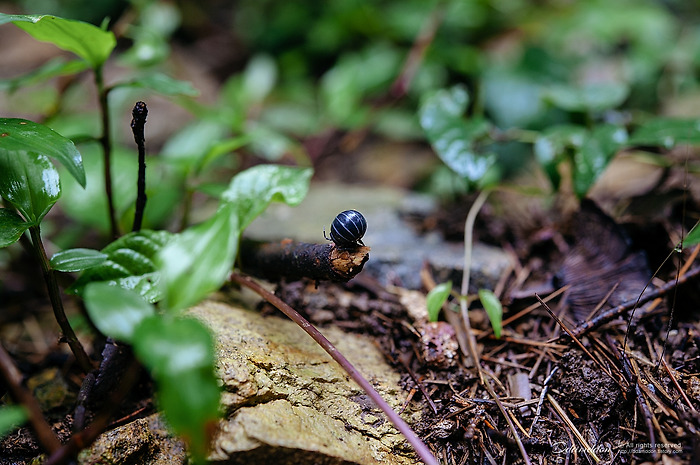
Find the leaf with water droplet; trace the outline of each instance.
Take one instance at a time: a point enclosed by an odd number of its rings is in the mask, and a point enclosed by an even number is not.
[[[37,40],[52,43],[57,47],[76,54],[90,64],[94,68],[100,67],[107,59],[116,45],[116,39],[113,33],[88,23],[49,15],[9,15],[0,13],[0,25],[11,22],[28,33]]]

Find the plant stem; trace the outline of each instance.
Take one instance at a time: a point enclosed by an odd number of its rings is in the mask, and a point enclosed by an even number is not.
[[[111,232],[113,238],[117,238],[120,234],[116,218],[113,195],[111,168],[111,126],[108,103],[108,97],[109,89],[105,88],[103,77],[102,68],[101,66],[94,69],[94,76],[96,85],[98,92],[102,126],[102,135],[99,140],[103,150],[104,166],[104,179],[105,189],[108,205],[108,214],[110,222]]]
[[[467,338],[469,354],[472,358],[482,384],[486,382],[481,369],[474,336],[472,332],[468,312],[468,302],[467,297],[469,289],[471,261],[473,242],[473,229],[476,216],[488,197],[490,191],[481,191],[470,208],[465,223],[465,237],[464,242],[465,250],[464,254],[463,273],[461,288],[460,306],[462,319]]]
[[[350,376],[367,394],[386,415],[393,424],[406,438],[426,465],[440,465],[427,447],[404,420],[396,413],[373,387],[345,357],[312,325],[295,310],[278,297],[266,290],[252,279],[237,273],[232,273],[230,279],[251,289],[285,314],[289,318],[296,323],[324,349]]]
[[[145,190],[146,164],[145,161],[145,139],[144,128],[148,111],[145,102],[140,101],[135,104],[132,113],[132,119],[131,126],[135,141],[138,148],[138,164],[137,195],[134,220],[132,231],[140,231],[142,223],[147,197]]]
[[[40,264],[54,313],[56,319],[68,344],[83,372],[87,373],[94,368],[82,345],[75,334],[69,322],[64,310],[54,270],[51,269],[40,234],[40,227],[37,225],[29,228],[33,246]]]

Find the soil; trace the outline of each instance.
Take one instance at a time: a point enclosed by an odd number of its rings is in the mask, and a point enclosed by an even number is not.
[[[479,379],[473,361],[458,350],[454,328],[444,321],[431,324],[411,318],[400,297],[402,290],[384,288],[363,273],[347,284],[301,281],[279,283],[276,294],[318,326],[331,324],[373,336],[391,364],[402,374],[402,387],[413,401],[424,404],[423,420],[412,426],[444,464],[501,463],[524,463],[525,453],[531,463],[692,463],[699,448],[700,409],[700,328],[698,322],[698,279],[636,310],[631,326],[629,311],[573,341],[533,297],[536,291],[544,297],[565,285],[570,290],[549,301],[547,306],[571,328],[589,317],[598,302],[603,302],[602,310],[637,297],[655,268],[657,272],[647,291],[652,292],[660,282],[675,280],[677,267],[645,252],[659,247],[639,230],[679,229],[685,215],[697,215],[698,204],[690,201],[685,209],[667,208],[676,214],[665,219],[664,225],[616,222],[594,203],[585,201],[572,219],[556,223],[543,218],[538,229],[515,227],[489,207],[482,212],[476,234],[513,251],[519,265],[503,278],[498,292],[505,305],[503,336],[497,340],[477,303],[472,304],[472,322],[485,378],[499,398],[497,402]],[[62,345],[43,345],[19,335],[18,325],[51,325],[47,309],[24,316],[12,303],[3,321],[4,341],[11,341],[13,354],[27,378],[54,365],[74,400],[82,383]],[[30,428],[24,427],[0,441],[0,464],[28,463],[40,453]],[[119,409],[110,427],[154,412],[150,380],[146,378]],[[69,439],[73,421],[72,401],[65,400],[47,409],[47,417],[62,441]],[[471,203],[468,197],[428,218],[411,218],[414,227],[444,225],[449,235],[456,223],[446,221]],[[513,425],[511,429],[497,403],[506,405]],[[17,291],[12,301],[20,305],[22,292]],[[513,428],[522,440],[522,447],[514,441]],[[686,263],[695,257],[684,251]],[[26,295],[36,295],[29,284]],[[260,311],[277,312],[265,305]]]

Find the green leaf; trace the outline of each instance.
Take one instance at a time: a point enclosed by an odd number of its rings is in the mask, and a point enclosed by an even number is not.
[[[149,302],[155,302],[162,297],[159,285],[160,276],[155,263],[156,254],[172,239],[172,234],[166,231],[158,231],[142,230],[139,232],[126,234],[105,247],[101,252],[108,257],[101,264],[85,270],[69,290],[73,293],[82,294],[84,287],[91,282],[101,281],[127,289],[133,290]]]
[[[276,64],[274,60],[270,55],[260,54],[252,57],[249,61],[242,75],[244,96],[248,102],[257,103],[262,102],[269,93],[274,89],[278,73]]]
[[[462,116],[466,110],[468,102],[468,93],[462,86],[456,86],[448,90],[440,90],[425,100],[419,110],[420,123],[436,153],[447,166],[471,183],[479,183],[489,170],[496,162],[496,157],[493,153],[483,154],[478,152],[476,144],[481,139],[488,135],[491,127],[489,122],[481,118],[473,118],[466,121]]]
[[[222,204],[232,204],[239,219],[239,227],[241,231],[245,228],[274,201],[284,202],[290,205],[298,205],[306,195],[313,170],[309,168],[302,168],[274,165],[259,165],[239,173],[233,178],[227,189],[222,195]]]
[[[73,75],[78,73],[88,68],[88,64],[82,60],[75,60],[67,61],[62,57],[58,57],[49,61],[40,67],[24,75],[10,79],[6,79],[0,80],[0,90],[12,92],[20,88],[43,82],[54,77],[60,76]]]
[[[123,87],[144,88],[149,89],[168,96],[186,96],[195,97],[199,95],[199,91],[189,82],[175,79],[163,73],[153,73],[149,75],[144,76],[115,85],[114,87]]]
[[[214,372],[215,360],[213,339],[208,330],[202,323],[193,319],[174,319],[158,317],[151,317],[142,321],[134,335],[134,350],[136,355],[153,374],[158,388],[157,399],[170,427],[189,442],[190,450],[196,462],[202,462],[207,454],[207,449],[219,415],[219,405],[220,391]]]
[[[44,155],[55,159],[65,166],[74,179],[83,187],[87,184],[81,155],[71,140],[62,136],[46,126],[23,119],[9,118],[0,118],[0,154],[7,152],[13,153],[21,151]]]
[[[54,270],[64,272],[73,272],[82,271],[103,264],[109,255],[93,249],[79,248],[75,248],[58,252],[53,255],[50,261],[51,266]]]
[[[642,125],[634,132],[630,138],[629,143],[633,145],[644,145],[659,146],[669,149],[678,144],[700,144],[700,119],[674,119],[661,117],[650,120]]]
[[[429,291],[426,299],[426,303],[429,321],[434,322],[438,320],[440,310],[450,294],[452,287],[452,281],[447,281],[449,282],[439,284]]]
[[[31,225],[23,220],[18,214],[13,211],[8,209],[0,208],[0,248],[6,247],[16,242]]]
[[[602,111],[618,107],[627,97],[629,93],[629,86],[623,83],[600,83],[579,87],[564,85],[558,86],[554,86],[545,92],[545,98],[558,107],[568,111],[589,112]]]
[[[205,119],[194,121],[185,127],[180,129],[172,138],[170,138],[161,151],[161,156],[170,161],[174,161],[188,170],[194,170],[203,163],[211,149],[213,147],[222,140],[227,131],[225,125],[220,122]]]
[[[23,424],[28,418],[28,414],[25,408],[19,405],[5,405],[0,408],[0,437],[3,437]]]
[[[585,128],[578,126],[568,125],[552,126],[540,135],[536,140],[533,148],[536,160],[540,165],[549,178],[552,185],[555,189],[559,188],[561,180],[561,176],[558,170],[558,166],[563,160],[567,151],[572,148],[580,148],[585,140],[588,132]]]
[[[80,21],[71,20],[49,15],[8,15],[0,13],[0,25],[11,21],[18,27],[24,30],[37,40],[51,43],[64,50],[74,53],[89,63],[92,68],[99,68],[107,59],[116,45],[116,39],[113,33],[99,28],[91,24]]]
[[[232,205],[224,205],[209,220],[186,230],[176,236],[159,254],[158,259],[163,294],[168,310],[181,310],[196,303],[221,286],[231,272],[237,251],[240,232],[238,218]]]
[[[207,166],[218,158],[226,154],[233,152],[242,147],[250,143],[250,138],[248,134],[240,136],[217,141],[210,147],[198,162],[195,167],[195,173],[204,170]]]
[[[485,289],[480,289],[478,292],[479,298],[485,310],[490,321],[496,338],[500,338],[502,327],[502,317],[503,311],[502,306],[499,300],[492,291]]]
[[[243,229],[273,201],[282,201],[292,205],[299,204],[307,192],[312,169],[270,165],[260,165],[237,174],[222,195],[219,208],[215,215],[205,222],[190,228],[177,236],[159,255],[159,268],[162,279],[162,287],[167,307],[171,310],[180,310],[194,304],[221,286],[232,269],[238,248],[238,240]]]
[[[22,214],[29,226],[37,225],[48,212],[60,196],[60,185],[58,172],[49,159],[45,155],[23,151],[6,150],[0,145],[0,195]]]
[[[102,333],[115,339],[129,343],[134,343],[134,333],[141,322],[151,316],[155,315],[155,310],[152,304],[148,303],[138,294],[133,291],[122,288],[116,285],[104,282],[93,282],[86,286],[83,295],[86,307],[91,320]]]
[[[573,175],[574,189],[579,198],[584,197],[595,182],[606,169],[609,163],[620,147],[628,141],[628,135],[624,128],[612,125],[601,125],[596,127],[590,135],[586,137],[582,146],[574,154],[574,171]]]
[[[695,225],[690,231],[683,241],[683,246],[688,247],[700,243],[700,220]]]

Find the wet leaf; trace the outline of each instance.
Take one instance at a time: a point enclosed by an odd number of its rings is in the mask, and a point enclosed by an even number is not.
[[[158,260],[162,283],[161,287],[168,310],[181,310],[196,303],[220,287],[231,272],[237,252],[240,233],[238,218],[232,205],[225,205],[213,216],[205,222],[190,228],[177,235],[159,255]]]
[[[154,261],[157,253],[171,240],[172,234],[166,231],[158,231],[143,230],[139,232],[126,234],[105,247],[101,252],[108,257],[101,264],[85,270],[69,290],[69,292],[81,294],[85,286],[90,282],[103,281],[127,289],[134,290],[149,302],[155,302],[162,297],[159,285],[160,276]]]
[[[533,148],[536,159],[547,175],[554,188],[558,190],[561,180],[561,176],[558,169],[559,164],[564,160],[567,152],[573,148],[582,146],[587,134],[587,130],[580,126],[568,125],[552,126],[541,134],[536,140]]]
[[[82,187],[86,187],[86,178],[81,155],[71,140],[59,134],[48,127],[28,120],[13,118],[0,118],[0,154],[6,151],[10,153],[24,151],[44,155],[57,160],[66,168],[71,175]]]
[[[100,331],[105,335],[124,342],[133,343],[133,336],[140,323],[145,319],[156,314],[153,305],[147,302],[137,293],[106,282],[93,282],[86,286],[83,295],[86,307],[91,320]]]
[[[439,314],[442,307],[448,298],[452,288],[452,281],[447,281],[449,282],[439,284],[429,291],[426,299],[426,303],[429,321],[433,322],[438,320]]]
[[[289,205],[298,205],[306,195],[313,170],[309,168],[300,168],[276,165],[259,165],[240,173],[234,177],[221,198],[223,203],[234,205],[239,219],[239,226],[241,230],[245,229],[256,217],[266,209],[271,202],[283,202]]]
[[[197,462],[202,462],[206,455],[211,436],[215,430],[218,417],[220,391],[214,372],[214,341],[207,328],[195,319],[174,319],[155,316],[143,320],[134,333],[134,350],[138,358],[149,368],[158,385],[157,399],[160,407],[164,412],[168,423],[177,434],[188,440],[192,454]]]
[[[92,68],[96,68],[102,65],[107,59],[116,45],[116,39],[113,33],[99,28],[91,24],[80,21],[71,20],[49,15],[8,15],[0,13],[0,25],[5,23],[12,22],[18,27],[24,30],[37,40],[51,43],[64,50],[74,53],[89,63]]]
[[[696,119],[674,119],[660,117],[662,118],[655,118],[645,123],[635,130],[630,138],[629,143],[635,145],[644,145],[659,146],[669,149],[679,143],[696,144],[700,144],[700,120]]]
[[[463,119],[463,115],[466,110],[468,102],[468,95],[465,89],[459,85],[447,90],[440,90],[424,101],[419,110],[420,123],[436,153],[445,164],[458,174],[470,182],[475,184],[479,183],[496,161],[495,155],[490,153],[483,154],[478,152],[476,144],[479,140],[487,136],[491,127],[490,123],[482,118]]]
[[[8,209],[0,208],[0,248],[9,246],[17,241],[30,226],[31,225],[23,220],[18,214],[13,211]]]
[[[492,291],[485,289],[480,289],[478,292],[479,298],[485,310],[490,321],[496,338],[500,338],[502,327],[502,317],[503,311],[502,306],[499,300]]]
[[[582,145],[574,154],[574,189],[579,198],[583,198],[607,167],[609,163],[620,148],[627,142],[628,136],[624,128],[612,125],[600,125],[595,128],[592,133],[586,137]]]
[[[82,271],[102,264],[108,258],[107,254],[101,252],[93,249],[79,248],[75,248],[58,252],[52,256],[50,263],[52,268],[57,271],[66,272],[73,272]]]
[[[60,185],[58,172],[47,156],[33,152],[29,152],[22,150],[7,150],[5,146],[0,145],[0,196],[17,209],[30,226],[37,225],[60,197]]]

